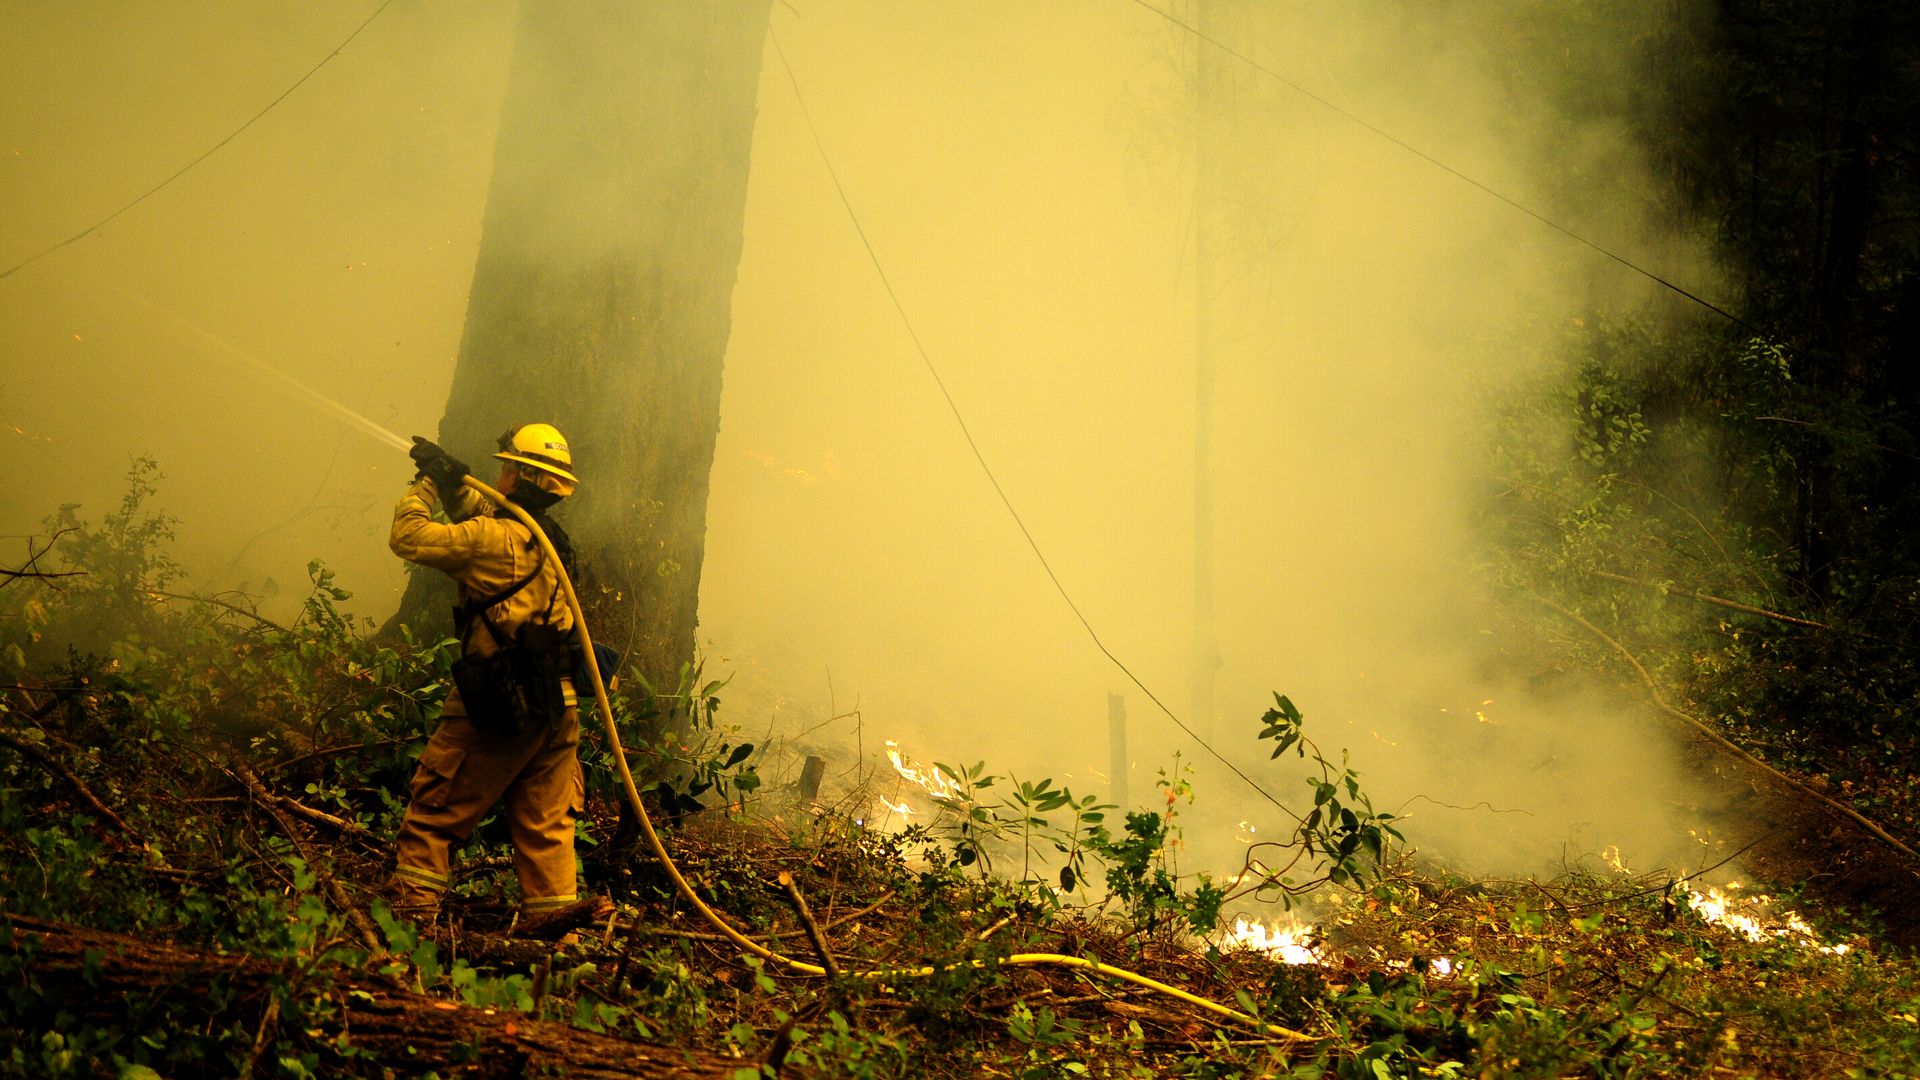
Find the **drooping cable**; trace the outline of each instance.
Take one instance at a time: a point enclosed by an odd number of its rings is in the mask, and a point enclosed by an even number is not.
[[[1194,731],[1109,649],[1059,578],[992,469],[971,432],[960,409],[916,331],[843,186],[807,106],[796,75],[771,27],[768,34],[791,84],[801,112],[819,154],[845,210],[908,337],[951,412],[978,465],[1029,546],[1049,580],[1100,652],[1187,736],[1270,803],[1297,821],[1300,817]]]
[[[6,278],[51,253],[74,243],[98,230],[168,186],[231,142],[276,107],[342,51],[375,19],[390,6],[393,0],[384,1],[326,56],[244,123],[213,146],[130,202],[66,239],[52,245],[0,273],[0,278]]]
[[[1132,0],[1135,4],[1153,13],[1169,23],[1354,124],[1582,245],[1747,330],[1759,332],[1752,324],[1692,291],[1582,235],[1380,127],[1306,88],[1195,26],[1145,0]]]

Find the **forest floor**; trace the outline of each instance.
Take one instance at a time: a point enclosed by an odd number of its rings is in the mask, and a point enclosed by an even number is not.
[[[674,1076],[1213,1077],[1249,1076],[1911,1076],[1920,1052],[1920,976],[1908,948],[1916,923],[1912,871],[1878,841],[1703,739],[1696,751],[1707,817],[1751,823],[1739,859],[1762,880],[1794,884],[1811,924],[1755,908],[1744,925],[1670,878],[1570,873],[1551,880],[1472,881],[1387,862],[1362,879],[1316,891],[1293,958],[1230,946],[1206,923],[1206,891],[1182,877],[1120,896],[1011,880],[958,861],[951,831],[868,832],[849,802],[830,810],[764,792],[757,816],[708,810],[679,818],[666,843],[704,902],[757,942],[809,964],[831,956],[843,975],[825,980],[746,953],[695,914],[650,856],[617,853],[618,805],[604,788],[594,796],[588,876],[606,895],[541,926],[514,919],[509,849],[489,827],[467,849],[445,921],[425,928],[395,921],[376,900],[402,783],[422,730],[404,692],[442,661],[425,650],[377,647],[314,627],[231,637],[223,665],[84,663],[0,689],[7,855],[0,872],[0,1075]],[[1220,1004],[1240,1020],[1142,985],[1090,972],[1091,960]],[[1158,853],[1137,848],[1137,884],[1153,884]],[[1086,872],[1125,870],[1127,852],[1116,844]],[[1074,958],[1075,967],[1007,961],[1042,952]],[[245,703],[216,688],[248,686]]]
[[[300,618],[282,626],[230,601],[186,601],[140,582],[146,548],[111,534],[96,556],[121,570],[0,597],[0,1076],[295,1076],[1076,1077],[1915,1076],[1920,1047],[1915,866],[1818,796],[1839,789],[1854,805],[1911,807],[1896,773],[1785,781],[1702,735],[1690,747],[1699,813],[1746,870],[1780,894],[1772,904],[1702,895],[1674,876],[1572,869],[1550,879],[1470,880],[1402,859],[1352,776],[1322,757],[1281,698],[1260,735],[1323,769],[1316,811],[1269,846],[1268,873],[1221,881],[1176,870],[1183,792],[1114,818],[1044,781],[1018,783],[977,766],[952,772],[932,824],[895,832],[868,828],[880,792],[859,790],[824,807],[761,778],[785,767],[714,723],[715,687],[686,688],[669,718],[613,701],[625,739],[664,726],[685,736],[629,747],[654,775],[667,849],[699,904],[623,828],[608,744],[591,734],[581,744],[589,791],[582,864],[595,899],[541,923],[517,919],[510,843],[499,821],[485,823],[461,853],[444,919],[426,927],[394,919],[379,898],[408,781],[446,689],[448,641],[375,640],[335,606],[345,596],[319,566]],[[1238,946],[1218,917],[1230,900],[1294,896],[1302,923],[1274,950]],[[752,945],[726,935],[695,908],[705,906]],[[94,634],[94,652],[51,646]],[[1898,812],[1897,844],[1915,831]]]

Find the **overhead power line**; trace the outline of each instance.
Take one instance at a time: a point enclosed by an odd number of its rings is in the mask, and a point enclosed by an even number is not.
[[[90,235],[168,186],[231,142],[277,106],[333,59],[392,4],[393,0],[384,1],[326,56],[244,123],[213,146],[160,182],[123,206],[71,236],[0,272],[0,278],[5,278],[48,255]]]
[[[1217,38],[1145,0],[1133,0],[1137,5],[1345,119],[1548,227],[1745,329],[1756,330],[1747,321],[1665,277],[1617,253],[1543,214],[1299,84]]]
[[[1186,735],[1269,802],[1297,821],[1299,817],[1180,719],[1104,642],[1067,590],[991,468],[913,324],[861,222],[831,160],[823,140],[807,106],[796,75],[771,27],[768,34],[793,88],[799,108],[843,206],[911,342],[949,408],[978,465],[1023,536],[1051,583],[1100,652]]]

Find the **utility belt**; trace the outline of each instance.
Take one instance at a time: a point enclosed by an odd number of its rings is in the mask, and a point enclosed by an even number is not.
[[[543,622],[528,622],[510,637],[487,615],[488,610],[517,594],[537,577],[542,565],[538,562],[531,573],[498,594],[453,607],[456,634],[462,642],[463,656],[452,664],[451,675],[473,726],[482,733],[508,738],[560,721],[568,705],[566,680],[574,669],[571,635]],[[472,621],[477,617],[491,636],[497,649],[485,655],[467,651]]]

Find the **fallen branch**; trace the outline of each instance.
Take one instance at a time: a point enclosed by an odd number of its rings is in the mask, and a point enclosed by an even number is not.
[[[258,778],[245,764],[236,759],[231,764],[230,771],[240,779],[275,820],[282,832],[293,843],[310,870],[319,876],[334,905],[352,924],[363,942],[372,952],[379,953],[383,948],[380,937],[365,912],[349,898],[335,876],[315,857],[305,837],[287,818],[276,804],[279,797],[266,790]]]
[[[610,914],[613,909],[613,902],[606,897],[590,896],[549,912],[520,920],[515,930],[516,937],[555,940],[598,921]]]
[[[515,865],[515,858],[512,854],[463,859],[454,867],[453,874],[456,882],[484,873],[511,868]]]
[[[371,743],[355,742],[317,749],[267,765],[259,771],[265,774],[272,774],[314,760],[346,754],[386,748],[420,741],[416,735],[379,740]]]
[[[784,888],[797,913],[818,956],[830,982],[838,982],[839,971],[823,934],[791,873],[783,870],[777,875],[777,880]]]
[[[182,594],[159,590],[155,590],[154,595],[167,598],[217,606],[250,619],[264,627],[284,634],[289,632],[287,628],[252,611],[229,602],[208,597],[191,594]]]
[[[561,946],[552,941],[529,940],[517,937],[503,937],[488,933],[470,931],[439,938],[458,951],[457,955],[471,966],[505,970],[509,969],[524,970],[549,962]]]
[[[63,764],[36,746],[18,739],[8,732],[0,731],[0,744],[4,744],[36,762],[65,781],[97,813],[128,838],[136,848],[146,848],[145,841],[123,819],[98,798],[80,778]]]
[[[249,1058],[240,1075],[243,1080],[251,1080],[260,1058],[269,1044],[270,1037],[276,1032],[280,1009],[280,996],[271,995],[257,1030]]]
[[[1789,624],[1824,630],[1832,630],[1831,625],[1760,608],[1704,593],[1658,582],[1651,582],[1611,572],[1592,570],[1594,576],[1621,583],[1636,585],[1668,595],[1675,595]]]
[[[1196,1019],[1191,1015],[1115,1000],[1102,1001],[1102,1009],[1110,1014],[1129,1020],[1150,1022],[1178,1030],[1191,1031],[1196,1027]],[[1193,1039],[1181,1040],[1190,1043]]]
[[[263,787],[262,792],[282,809],[309,822],[325,826],[343,834],[379,847],[378,841],[368,829],[356,823],[305,805],[290,797],[267,791]]]
[[[327,993],[329,1007],[314,1014],[315,1029],[306,1036],[316,1048],[341,1037],[344,1045],[382,1061],[403,1063],[406,1074],[467,1075],[474,1061],[489,1063],[484,1075],[563,1076],[592,1080],[641,1077],[662,1080],[731,1080],[741,1062],[695,1051],[599,1034],[508,1010],[482,1009],[408,992],[385,980],[330,966],[321,972],[340,993]],[[182,1019],[178,1009],[205,1008],[207,1022],[232,1018],[213,1015],[215,995],[179,993],[185,983],[200,986],[216,979],[239,991],[238,997],[279,999],[273,988],[288,978],[288,965],[241,955],[201,953],[166,944],[23,917],[9,917],[12,933],[0,933],[0,954],[16,960],[30,956],[39,1005],[51,1017],[56,1010],[141,1033],[142,1022],[162,1031]],[[176,1010],[148,1009],[144,1002],[166,999]],[[260,1031],[272,1038],[264,1011]]]
[[[657,927],[643,927],[635,922],[614,923],[614,929],[626,931],[631,934],[642,934],[652,937],[664,937],[707,942],[730,943],[732,939],[715,932],[689,931]],[[888,890],[875,902],[863,908],[839,917],[824,925],[823,929],[829,931],[872,914],[893,898],[895,892]],[[744,935],[752,941],[767,941],[805,936],[806,931],[801,929]]]
[[[1019,912],[1011,912],[989,926],[979,934],[979,940],[984,941],[991,937],[1000,930],[1009,925],[1018,917]]]
[[[250,768],[236,761],[231,770],[248,788],[256,799],[311,823],[325,826],[344,835],[358,840],[383,853],[386,849],[371,832],[361,825],[306,805],[290,797],[270,791]]]

